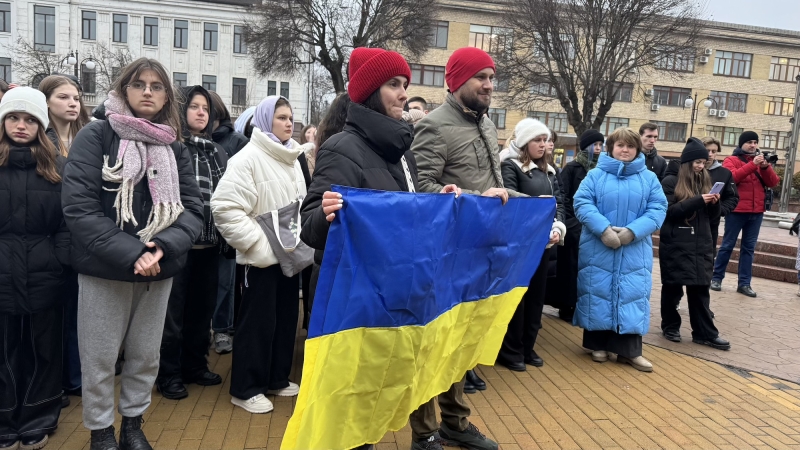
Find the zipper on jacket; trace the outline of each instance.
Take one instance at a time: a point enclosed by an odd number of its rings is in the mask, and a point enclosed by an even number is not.
[[[695,233],[694,227],[693,226],[691,227],[676,227],[680,230],[684,230],[688,229],[691,230],[691,234],[694,235]]]

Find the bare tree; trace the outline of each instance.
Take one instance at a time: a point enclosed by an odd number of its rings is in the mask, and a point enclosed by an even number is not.
[[[110,48],[102,43],[95,43],[88,54],[96,64],[95,72],[96,76],[96,92],[104,95],[110,91],[113,84],[120,73],[122,68],[133,61],[134,57],[127,47],[119,48]]]
[[[438,0],[265,0],[250,9],[245,24],[244,37],[256,69],[261,76],[277,73],[294,74],[301,72],[302,67],[317,63],[326,69],[332,81],[333,88],[337,94],[345,91],[345,65],[353,48],[364,47],[402,48],[408,56],[419,57],[430,47],[431,24],[438,13]]]
[[[637,82],[640,76],[658,68],[667,69],[672,76],[679,78],[682,71],[693,69],[698,53],[701,11],[692,0],[507,0],[504,19],[508,27],[514,30],[513,43],[497,53],[499,82],[508,84],[507,105],[525,110],[542,103],[558,102],[566,113],[568,121],[579,135],[589,128],[598,129],[619,95],[627,95],[625,83]]]
[[[64,58],[60,55],[53,53],[36,49],[34,45],[21,37],[17,41],[7,47],[11,56],[12,64],[14,71],[21,75],[22,83],[36,87],[43,78],[62,69],[61,64]]]
[[[336,94],[331,79],[324,68],[317,64],[312,67],[312,71],[310,107],[310,123],[319,124],[326,113],[332,101]]]

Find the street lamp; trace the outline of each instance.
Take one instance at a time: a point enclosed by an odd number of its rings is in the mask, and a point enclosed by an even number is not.
[[[694,99],[690,97],[685,99],[684,105],[684,109],[691,108],[692,112],[690,123],[690,130],[689,137],[693,136],[693,127],[697,120],[698,115],[697,113],[700,105],[696,105],[697,101],[697,95],[695,92]],[[716,100],[709,96],[704,100],[703,105],[704,107],[709,108],[717,104]]]
[[[84,59],[80,61],[80,64],[78,64],[79,59],[80,59],[77,51],[70,51],[69,54],[62,59],[59,64],[59,67],[63,67],[64,63],[69,66],[73,66],[74,70],[74,76],[80,81],[81,78],[80,75],[79,67],[85,65],[88,70],[95,70],[96,64],[91,56]]]

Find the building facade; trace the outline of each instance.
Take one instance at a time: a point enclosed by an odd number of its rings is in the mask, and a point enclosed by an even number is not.
[[[21,39],[42,50],[63,58],[56,72],[73,73],[75,66],[69,65],[68,55],[77,55],[76,62],[87,105],[93,106],[102,101],[107,93],[101,91],[103,71],[116,74],[119,68],[115,63],[116,56],[128,54],[130,58],[147,57],[159,60],[171,73],[175,86],[201,85],[218,93],[236,118],[243,109],[256,104],[267,95],[281,94],[288,98],[293,106],[296,122],[306,123],[308,119],[308,83],[305,77],[258,76],[254,70],[243,37],[243,21],[249,0],[172,0],[168,1],[146,0],[0,0],[0,78],[23,85],[37,85],[36,76],[15,69],[14,63]],[[88,64],[90,56],[96,64]],[[109,57],[101,62],[103,53]]]
[[[795,78],[800,72],[800,31],[780,30],[708,21],[704,23],[703,48],[697,50],[700,56],[665,58],[659,66],[639,74],[638,81],[625,87],[609,112],[600,130],[605,136],[618,127],[627,126],[636,129],[645,122],[656,122],[660,127],[659,153],[667,157],[678,157],[691,130],[694,137],[713,135],[723,142],[723,154],[730,154],[737,145],[738,135],[745,130],[754,130],[761,136],[760,145],[762,150],[778,151],[779,158],[784,159],[797,86]],[[412,61],[412,84],[408,94],[422,96],[434,107],[442,102],[446,94],[444,71],[447,60],[454,50],[468,45],[487,49],[491,37],[513,35],[513,31],[502,27],[501,2],[461,0],[443,0],[443,8],[433,38],[433,47],[418,61]],[[556,157],[563,164],[574,158],[575,144],[574,131],[557,101],[544,102],[531,111],[512,110],[504,106],[505,94],[497,87],[489,115],[497,126],[501,145],[509,138],[517,122],[526,117],[537,117],[558,132],[562,157]],[[686,108],[685,99],[698,98],[693,107]],[[710,109],[703,104],[706,98],[712,98]],[[691,123],[693,108],[697,112],[696,123]]]

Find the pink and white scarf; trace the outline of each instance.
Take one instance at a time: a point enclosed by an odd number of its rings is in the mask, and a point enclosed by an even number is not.
[[[102,180],[121,184],[119,188],[108,190],[117,192],[114,207],[118,214],[116,222],[121,228],[129,222],[138,227],[132,208],[134,188],[146,175],[153,204],[146,226],[137,233],[142,242],[148,242],[158,233],[172,224],[184,210],[180,197],[179,177],[174,153],[170,146],[176,139],[176,132],[168,125],[156,124],[132,114],[125,101],[114,92],[110,92],[108,98],[104,103],[108,120],[112,128],[121,139],[115,164],[112,168],[108,164],[108,156],[104,157]]]

